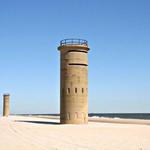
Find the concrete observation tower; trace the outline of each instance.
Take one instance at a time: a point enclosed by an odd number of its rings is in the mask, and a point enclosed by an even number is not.
[[[4,94],[3,97],[3,116],[7,116],[5,117],[9,116],[10,110],[10,103],[9,105],[10,99],[10,95],[8,94]]]
[[[61,73],[60,94],[60,123],[65,124],[87,124],[88,122],[88,52],[89,48],[88,47],[88,43],[86,40],[78,39],[65,39],[60,42],[60,46],[58,48],[60,51],[61,58],[60,62],[61,68]]]

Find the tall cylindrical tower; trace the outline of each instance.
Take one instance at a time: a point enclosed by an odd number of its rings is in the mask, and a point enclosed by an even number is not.
[[[10,110],[9,111],[10,108],[9,104],[10,100],[9,101],[10,95],[8,94],[4,94],[3,97],[3,116],[9,116]]]
[[[88,52],[89,48],[88,47],[88,43],[86,40],[78,39],[65,39],[60,42],[60,47],[59,45],[58,50],[60,50],[61,56],[61,71],[60,100],[60,122],[64,124],[87,124],[88,122]]]

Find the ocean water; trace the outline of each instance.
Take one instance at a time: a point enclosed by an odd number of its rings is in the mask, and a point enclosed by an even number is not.
[[[133,119],[143,119],[150,120],[150,113],[89,113],[89,117],[94,117],[92,118],[96,117],[95,118],[101,117],[114,118],[118,118]]]
[[[150,113],[89,113],[89,117],[97,118],[101,117],[114,118],[118,118],[133,119],[143,119],[150,120]],[[30,115],[34,116],[35,115],[35,116],[39,115],[42,116],[40,115],[45,116],[51,115],[55,116],[59,116],[59,114],[20,114],[21,115]]]

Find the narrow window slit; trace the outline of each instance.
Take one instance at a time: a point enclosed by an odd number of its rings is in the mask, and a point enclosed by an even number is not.
[[[89,53],[87,51],[75,50],[70,50],[67,52],[78,52],[85,53]]]
[[[76,65],[85,66],[89,66],[87,64],[83,64],[75,63],[69,63],[69,65]]]
[[[75,88],[75,93],[77,93],[77,88]]]
[[[82,88],[82,93],[84,93],[84,88]]]
[[[70,88],[68,88],[67,91],[68,94],[70,94]]]

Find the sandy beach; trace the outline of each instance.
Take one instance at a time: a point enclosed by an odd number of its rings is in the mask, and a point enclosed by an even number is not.
[[[7,118],[3,117],[0,118],[0,149],[3,150],[150,150],[150,125],[138,124],[136,121],[136,124],[131,124],[135,121],[133,119],[130,124],[118,123],[112,123],[108,122],[107,118],[107,123],[101,122],[91,122],[87,125],[60,125],[58,119],[49,119],[33,117],[15,116],[11,116]],[[149,121],[144,121],[145,123],[148,122],[149,124]]]

